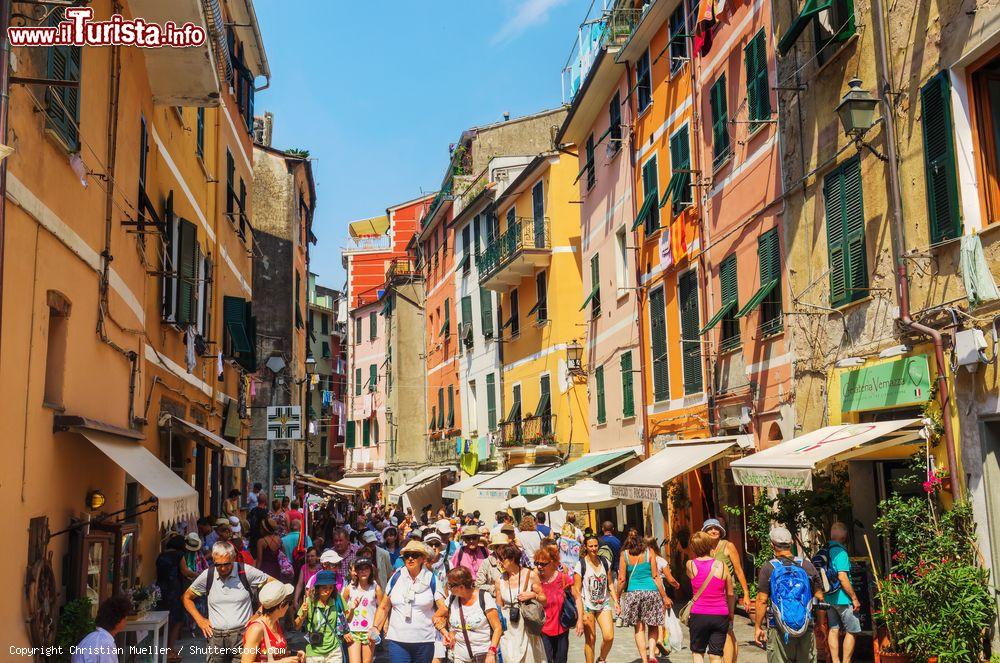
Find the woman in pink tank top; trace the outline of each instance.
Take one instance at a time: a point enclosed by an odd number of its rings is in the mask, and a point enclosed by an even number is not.
[[[690,548],[695,557],[687,562],[686,567],[694,595],[689,622],[691,648],[694,663],[704,663],[706,652],[711,663],[721,663],[727,635],[732,628],[735,605],[735,595],[733,578],[725,564],[711,555],[713,540],[703,532],[697,532],[691,537]]]

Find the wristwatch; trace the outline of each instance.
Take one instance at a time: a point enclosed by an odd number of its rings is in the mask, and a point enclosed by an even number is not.
[[[497,647],[491,645],[488,649],[488,652],[496,654],[497,652]]]

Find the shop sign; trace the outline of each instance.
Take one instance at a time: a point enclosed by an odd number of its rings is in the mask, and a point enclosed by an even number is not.
[[[931,382],[928,359],[925,354],[909,357],[902,357],[894,361],[843,372],[840,377],[841,408],[844,413],[903,406],[926,402],[930,398]]]
[[[631,486],[611,485],[611,492],[612,496],[617,498],[658,503],[662,500],[662,487],[636,486]]]
[[[519,494],[526,496],[543,496],[555,493],[555,486],[552,484],[533,484],[531,485],[519,487]]]
[[[755,486],[769,488],[795,490],[807,490],[812,488],[812,470],[789,470],[731,467],[736,485]]]
[[[479,497],[484,499],[503,500],[507,500],[509,497],[509,489],[478,489]]]

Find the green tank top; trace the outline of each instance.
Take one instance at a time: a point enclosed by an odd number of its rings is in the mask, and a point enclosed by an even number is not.
[[[658,591],[653,578],[649,551],[647,550],[642,560],[635,565],[631,564],[631,555],[627,554],[626,561],[627,583],[627,591]]]

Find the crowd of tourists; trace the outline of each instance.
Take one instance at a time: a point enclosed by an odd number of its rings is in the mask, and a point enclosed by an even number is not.
[[[479,512],[427,511],[416,515],[411,511],[333,498],[306,517],[298,500],[268,500],[257,485],[242,510],[235,490],[217,519],[201,518],[196,531],[168,533],[156,563],[163,610],[169,611],[169,661],[180,660],[177,643],[185,627],[204,637],[207,663],[248,663],[255,661],[326,663],[372,663],[377,647],[383,647],[393,663],[567,663],[570,633],[583,640],[585,663],[606,663],[613,645],[616,625],[632,629],[640,663],[658,663],[676,643],[680,621],[686,623],[694,662],[729,663],[739,659],[733,627],[737,604],[750,609],[746,572],[721,520],[710,519],[692,536],[681,561],[687,594],[671,571],[670,551],[630,526],[620,536],[611,522],[603,522],[599,532],[579,529],[572,513],[560,529],[549,527],[543,513],[515,518],[508,512],[496,512],[487,523]],[[791,535],[781,527],[771,532],[774,557],[759,570],[755,626],[757,643],[767,648],[769,661],[816,661],[816,647],[809,618],[801,631],[772,604],[791,581],[809,601],[829,602],[833,661],[849,663],[854,634],[859,628],[846,551],[835,549],[829,570],[837,588],[826,593],[815,565],[791,556]],[[122,608],[117,596],[102,605],[92,642],[113,637]],[[303,651],[292,651],[285,632],[300,630],[306,643]],[[845,540],[846,528],[838,524],[830,534],[834,543]],[[85,653],[73,661],[105,663],[116,659],[86,658]],[[673,602],[682,596],[692,596],[683,609]],[[845,631],[843,648],[836,636]]]

